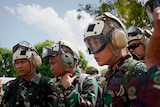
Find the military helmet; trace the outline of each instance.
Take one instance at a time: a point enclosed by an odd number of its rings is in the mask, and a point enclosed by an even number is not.
[[[127,36],[125,27],[121,21],[115,16],[112,14],[108,12],[106,12],[101,15],[97,17],[96,18],[95,20],[88,25],[84,33],[84,41],[89,52],[90,53],[98,52],[104,49],[107,43],[110,43],[112,46],[112,48],[114,51],[117,50],[124,48],[126,46],[128,39],[127,41]],[[91,44],[91,39],[94,38],[94,40]]]
[[[64,66],[64,68],[67,72],[68,71],[76,64],[74,63],[78,63],[80,56],[79,58],[79,53],[76,47],[73,47],[75,46],[69,43],[69,42],[64,40],[60,40],[60,41],[55,44],[54,44],[51,46],[47,46],[43,47],[43,53],[42,57],[45,58],[52,56],[58,56],[56,55],[60,56],[59,58]]]
[[[133,40],[137,39],[141,39],[143,37],[144,33],[142,29],[136,26],[132,26],[130,27],[129,27],[127,31],[128,35],[128,37],[129,41],[127,42],[129,42]]]
[[[19,59],[23,59],[24,58],[29,60],[33,68],[39,67],[41,64],[41,59],[37,51],[36,50],[29,42],[25,41],[20,41],[19,43],[14,46],[13,46],[12,50],[13,54],[12,61],[13,59],[13,65],[15,62],[15,60]]]
[[[98,69],[93,66],[91,66],[87,68],[86,71],[87,74],[92,74],[90,75],[94,74],[98,74],[99,73]]]

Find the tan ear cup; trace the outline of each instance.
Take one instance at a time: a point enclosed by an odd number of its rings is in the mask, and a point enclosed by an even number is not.
[[[35,56],[34,57],[34,58],[32,62],[33,62],[33,65],[35,68],[40,67],[41,63],[42,63],[41,58],[41,57],[37,55]]]
[[[112,40],[111,38],[112,44],[113,46],[118,49],[122,49],[122,48],[126,47],[128,40],[127,39],[127,35],[123,30],[119,29],[115,29],[112,33]]]

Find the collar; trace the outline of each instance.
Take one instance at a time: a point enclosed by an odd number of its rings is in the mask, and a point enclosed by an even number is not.
[[[131,55],[130,54],[127,54],[126,55],[121,57],[120,59],[118,59],[113,65],[108,68],[113,70],[112,67],[117,64],[117,65],[115,69],[119,68],[127,59],[131,58]],[[117,64],[118,63],[118,64]]]
[[[118,64],[117,64],[119,68],[127,59],[128,61],[130,57],[131,59],[131,55],[129,54],[126,55],[120,58],[120,60]]]
[[[38,75],[37,73],[35,77],[31,79],[31,83],[32,82],[36,84],[39,84],[40,83],[41,75],[39,72]]]

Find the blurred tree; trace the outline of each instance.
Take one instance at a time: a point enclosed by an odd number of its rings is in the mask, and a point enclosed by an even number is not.
[[[17,77],[18,75],[14,68],[12,64],[12,51],[5,48],[1,48],[0,46],[0,76],[10,77],[14,77],[12,76]]]
[[[49,60],[45,59],[42,58],[42,47],[45,46],[50,46],[54,44],[55,42],[48,40],[43,41],[45,42],[39,43],[34,46],[41,57],[42,59],[42,63],[40,67],[36,69],[38,70],[36,71],[39,71],[42,75],[50,77],[53,77],[53,75],[50,70]]]
[[[79,4],[79,9],[76,11],[82,12],[80,11],[84,11],[90,14],[90,15],[95,17],[98,16],[104,12],[110,12],[116,16],[125,24],[126,28],[130,27],[132,25],[138,26],[139,27],[151,29],[151,24],[148,17],[146,12],[144,8],[141,4],[136,1],[138,0],[99,0],[99,6],[95,5],[87,4],[85,6],[81,4]],[[82,17],[82,15],[80,14],[76,17],[79,19],[83,18]]]
[[[84,55],[82,51],[79,51],[80,58],[79,63],[81,66],[83,71],[84,70],[88,67],[88,61],[86,60]]]

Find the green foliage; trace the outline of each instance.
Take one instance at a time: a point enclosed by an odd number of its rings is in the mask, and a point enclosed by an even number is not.
[[[82,69],[85,70],[88,66],[88,61],[86,60],[84,55],[82,51],[79,51],[80,58],[79,63],[80,64],[81,64]]]
[[[80,8],[76,11],[84,11],[88,13],[92,16],[98,16],[103,13],[106,12],[110,12],[116,16],[123,22],[126,27],[127,28],[131,26],[132,25],[138,26],[143,28],[147,28],[145,27],[149,28],[147,29],[151,28],[151,24],[148,17],[146,12],[144,8],[144,7],[135,0],[105,0],[106,1],[102,0],[99,0],[99,6],[95,5],[87,4],[84,6],[80,4],[79,7]],[[80,14],[79,13],[79,19],[83,17]]]
[[[19,76],[18,75],[15,70],[12,64],[12,51],[5,48],[1,48],[0,46],[0,76],[10,77],[14,76],[15,77]]]
[[[149,20],[147,16],[147,12],[146,14],[144,7],[136,1],[134,0],[117,0],[117,2],[115,2],[116,12],[117,10],[118,16],[123,22],[126,26],[127,28],[131,26],[131,25],[135,25],[143,28],[144,27],[151,27]]]
[[[37,71],[39,71],[42,75],[50,77],[53,77],[53,75],[50,70],[50,65],[48,60],[46,59],[42,59],[42,62],[41,66],[38,68],[37,67]],[[42,47],[45,46],[50,46],[54,44],[54,42],[49,40],[47,40],[41,43],[39,43],[34,46],[39,54],[40,54],[41,58],[42,58]]]
[[[38,43],[34,46],[37,51],[38,52],[41,57],[42,55],[42,47],[45,46],[50,46],[54,44],[55,42],[48,40],[43,41],[45,42],[39,43]]]

